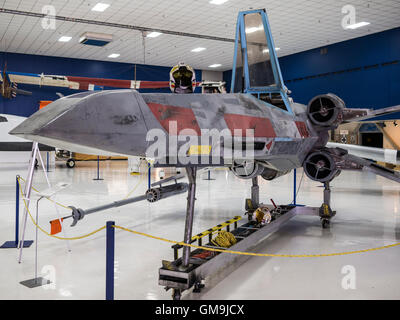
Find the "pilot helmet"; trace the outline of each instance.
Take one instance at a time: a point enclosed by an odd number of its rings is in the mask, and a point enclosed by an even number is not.
[[[172,92],[177,93],[193,93],[195,89],[196,85],[196,80],[195,73],[192,67],[181,62],[172,68],[170,72],[170,88]]]

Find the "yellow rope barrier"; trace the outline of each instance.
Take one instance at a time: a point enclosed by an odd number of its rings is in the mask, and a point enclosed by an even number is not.
[[[86,238],[106,228],[105,226],[99,228],[94,231],[82,236],[66,238],[67,237],[61,237],[53,235],[48,232],[38,225],[34,218],[33,217],[29,209],[25,200],[21,185],[21,179],[25,184],[26,180],[19,176],[18,175],[19,188],[21,195],[23,199],[24,205],[29,215],[32,222],[40,231],[49,236],[60,240],[77,240],[81,239]],[[137,188],[142,182],[143,180],[144,175],[143,174],[141,178],[139,181],[133,189],[125,198],[125,199],[129,197]],[[51,199],[47,197],[43,197],[50,201],[66,209],[71,210],[71,208]],[[32,186],[32,190],[33,190],[37,193],[41,193],[37,189]]]
[[[134,188],[128,193],[124,199],[130,198],[129,197],[139,186],[143,181],[145,176],[146,176],[148,175],[144,175],[142,174],[138,182]]]
[[[21,184],[22,183],[19,183],[19,187],[21,195],[22,195],[25,208],[27,211],[33,224],[42,232],[47,235],[53,238],[55,238],[61,240],[76,240],[86,238],[106,228],[106,226],[101,227],[97,229],[94,231],[82,236],[68,238],[52,235],[37,224],[30,211],[25,200],[22,189]],[[56,204],[58,202],[52,201]],[[51,199],[45,198],[49,200]],[[71,208],[66,207],[69,209]]]
[[[318,254],[300,254],[296,255],[292,254],[263,254],[248,252],[235,251],[220,249],[212,248],[190,244],[185,243],[167,239],[159,237],[136,231],[116,225],[114,227],[131,233],[162,241],[166,242],[180,245],[210,251],[228,253],[240,255],[254,256],[267,257],[280,257],[293,258],[316,257],[322,257],[337,256],[354,254],[358,253],[362,253],[384,249],[394,247],[400,245],[400,243],[397,243],[380,247],[361,250],[345,252],[338,253]]]
[[[161,241],[180,245],[209,251],[241,255],[265,257],[274,257],[297,258],[324,257],[339,256],[370,252],[395,247],[400,245],[400,243],[396,243],[379,247],[345,252],[321,254],[278,254],[258,253],[235,251],[224,249],[219,249],[185,243],[172,240],[132,230],[121,226],[115,225],[114,228],[123,230],[134,234]],[[76,237],[66,238],[52,235],[39,226],[33,218],[25,200],[23,196],[23,192],[21,187],[21,183],[19,183],[19,187],[25,207],[33,223],[38,229],[48,236],[61,240],[76,240],[86,238],[106,228],[106,226],[101,227],[85,235]],[[45,198],[65,208],[70,209],[70,208],[48,198]],[[127,197],[136,189],[141,182],[142,178],[134,189],[129,193]],[[22,177],[18,178],[25,181]],[[38,191],[32,187],[33,190]]]

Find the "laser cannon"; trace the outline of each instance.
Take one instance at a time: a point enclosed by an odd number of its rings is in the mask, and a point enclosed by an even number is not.
[[[68,207],[72,210],[72,214],[63,218],[64,220],[72,217],[73,221],[71,227],[75,226],[78,222],[83,219],[86,215],[102,211],[113,208],[119,207],[133,203],[146,200],[151,203],[173,196],[184,193],[188,190],[188,183],[178,183],[177,180],[183,178],[183,175],[178,175],[166,179],[161,181],[156,182],[151,185],[152,188],[148,189],[143,195],[129,198],[122,200],[84,210],[85,209],[77,208],[73,206]],[[164,186],[162,185],[170,181],[174,181],[174,183]]]

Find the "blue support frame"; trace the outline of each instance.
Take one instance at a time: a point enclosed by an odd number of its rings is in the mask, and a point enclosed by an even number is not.
[[[285,87],[276,52],[267,15],[264,9],[244,11],[239,13],[237,21],[236,34],[234,53],[234,58],[232,71],[231,92],[234,94],[236,78],[237,59],[239,43],[239,34],[240,36],[240,43],[242,52],[244,80],[244,88],[243,93],[252,94],[257,94],[259,98],[261,93],[280,93],[287,109],[287,111],[277,108],[281,111],[293,114],[285,89]],[[267,43],[269,49],[271,66],[275,81],[276,86],[255,87],[251,87],[249,72],[247,49],[247,41],[245,29],[245,15],[256,13],[260,14],[262,20]],[[273,105],[267,104],[270,108]]]

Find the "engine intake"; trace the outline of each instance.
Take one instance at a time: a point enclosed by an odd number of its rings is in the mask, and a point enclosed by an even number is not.
[[[261,165],[255,162],[251,161],[235,161],[233,166],[229,168],[233,173],[233,174],[239,178],[244,179],[251,179],[256,177],[262,173],[264,169],[265,168]]]
[[[310,179],[315,181],[322,182],[328,182],[335,178],[340,172],[336,165],[334,157],[328,152],[324,151],[316,151],[309,154],[303,163],[303,167],[306,174]]]
[[[342,118],[342,112],[345,107],[345,102],[337,96],[333,94],[329,93],[329,94],[320,95],[313,98],[309,103],[307,109],[308,116],[311,121],[316,125],[320,126],[327,127],[339,124]]]
[[[273,180],[281,176],[285,175],[291,171],[279,171],[268,168],[264,168],[263,173],[262,171],[261,177],[266,180],[269,181]]]

